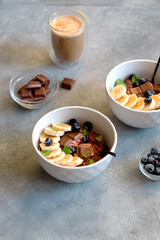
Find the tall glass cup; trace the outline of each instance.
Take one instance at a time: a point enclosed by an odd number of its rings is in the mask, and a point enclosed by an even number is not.
[[[84,48],[86,44],[86,22],[87,20],[85,15],[81,12],[77,10],[71,9],[63,9],[55,12],[50,15],[48,21],[48,47],[50,56],[53,61],[57,64],[61,66],[66,68],[74,66],[78,63],[82,56],[84,51]]]

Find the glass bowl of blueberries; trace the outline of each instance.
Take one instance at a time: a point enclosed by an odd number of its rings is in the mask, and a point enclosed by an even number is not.
[[[152,180],[160,180],[160,149],[157,147],[152,147],[151,149],[147,150],[141,155],[139,163],[139,168],[142,173],[147,177]]]

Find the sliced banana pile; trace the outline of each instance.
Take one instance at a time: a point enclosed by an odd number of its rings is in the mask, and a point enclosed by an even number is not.
[[[50,161],[57,164],[70,167],[75,167],[79,165],[83,162],[83,159],[80,158],[76,156],[72,156],[71,154],[66,154],[61,150],[59,142],[61,135],[62,137],[65,133],[66,132],[71,131],[71,125],[63,123],[53,123],[52,126],[48,127],[46,127],[40,137],[40,144],[39,144],[43,154],[44,152],[45,154],[44,156]]]
[[[111,96],[118,102],[122,105],[126,107],[131,108],[135,110],[139,110],[146,111],[155,110],[160,108],[160,95],[153,95],[151,96],[152,100],[150,103],[146,103],[144,102],[144,98],[138,97],[134,94],[127,95],[126,92],[126,87],[122,85],[116,85],[110,92]]]

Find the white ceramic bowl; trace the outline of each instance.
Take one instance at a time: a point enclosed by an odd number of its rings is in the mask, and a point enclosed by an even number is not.
[[[39,163],[45,171],[55,178],[62,181],[67,182],[73,183],[86,181],[91,179],[99,174],[107,167],[113,157],[109,154],[99,161],[93,164],[87,166],[77,167],[68,167],[62,166],[52,163],[45,158],[40,153],[38,149],[38,144],[40,135],[45,127],[49,126],[52,122],[68,122],[68,120],[72,118],[76,118],[79,123],[82,124],[86,121],[92,122],[93,126],[93,130],[105,137],[107,145],[109,146],[111,152],[114,152],[116,147],[117,141],[117,134],[114,126],[110,120],[106,116],[99,112],[95,110],[89,108],[76,106],[68,106],[70,107],[65,107],[54,110],[48,113],[41,118],[36,124],[33,130],[32,135],[32,143]]]
[[[110,108],[117,117],[118,118],[125,123],[133,127],[142,128],[146,128],[153,127],[159,124],[160,124],[160,110],[144,111],[139,111],[130,109],[123,106],[111,97],[110,92],[113,89],[115,81],[119,78],[123,80],[128,76],[133,73],[137,74],[141,77],[147,78],[151,80],[156,65],[156,61],[148,60],[143,60],[139,59],[141,60],[133,60],[122,63],[113,68],[109,73],[106,79],[106,84],[107,96]],[[155,77],[155,83],[160,83],[160,66]]]

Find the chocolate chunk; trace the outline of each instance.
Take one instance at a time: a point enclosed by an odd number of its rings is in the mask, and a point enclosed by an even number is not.
[[[34,96],[37,97],[44,97],[45,99],[46,95],[46,91],[45,87],[42,87],[38,89],[34,89]]]
[[[51,90],[48,86],[44,86],[46,93],[46,97],[51,91]]]
[[[69,136],[63,135],[65,136],[62,136],[59,142],[62,147],[65,145],[68,146],[72,143],[73,140],[68,137]]]
[[[27,89],[27,85],[25,85],[19,89],[17,93],[17,94],[21,96],[21,92],[23,89]]]
[[[125,82],[127,86],[127,88],[132,88],[133,86],[133,84],[131,80],[130,79],[126,79]]]
[[[149,81],[147,81],[147,82],[141,85],[140,86],[141,89],[144,94],[145,92],[145,91],[150,89],[154,91],[152,83]]]
[[[38,81],[34,81],[32,80],[28,83],[27,88],[29,89],[40,88],[41,87],[41,83]]]
[[[71,90],[75,84],[75,80],[68,78],[64,78],[61,84],[61,88],[68,89],[66,90]]]
[[[22,87],[20,91],[21,99],[26,100],[32,100],[33,98],[33,94],[31,90],[26,88],[27,87],[23,87],[23,89]]]
[[[153,86],[154,90],[156,93],[160,93],[160,84],[154,84]]]
[[[35,79],[36,77],[36,81],[37,80],[41,83],[45,85],[46,86],[48,86],[50,82],[50,80],[48,78],[41,74],[37,74],[39,75],[36,75]]]
[[[80,139],[84,136],[79,132],[69,132],[65,134],[67,135],[67,136],[74,140]]]
[[[83,157],[84,154],[88,157],[95,155],[94,154],[93,148],[92,145],[93,144],[87,143],[83,144],[78,145],[77,150],[77,155]]]
[[[140,87],[136,87],[134,88],[130,88],[131,95],[132,94],[138,95],[136,96],[138,97],[144,97],[144,95]]]

